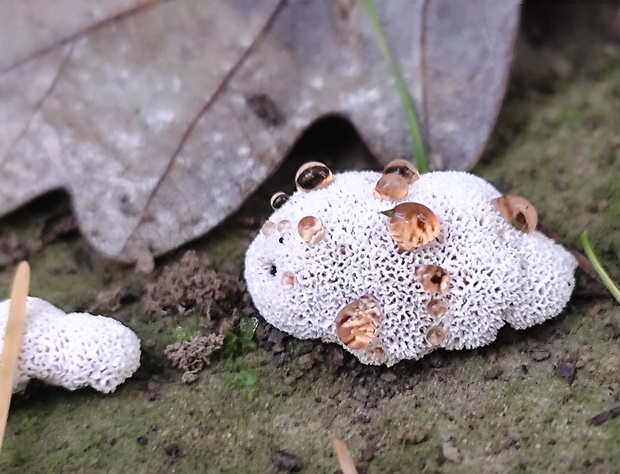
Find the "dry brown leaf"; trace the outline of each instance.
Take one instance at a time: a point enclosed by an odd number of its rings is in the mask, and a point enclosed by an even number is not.
[[[212,0],[112,0],[105,2],[58,1],[52,6],[36,0],[0,1],[0,39],[5,46],[0,55],[0,215],[56,187],[70,192],[81,231],[102,254],[124,261],[137,261],[147,247],[156,256],[206,232],[232,212],[276,168],[301,132],[320,116],[334,113],[351,119],[371,149],[383,161],[412,157],[410,138],[400,100],[361,3],[353,0],[294,2],[271,0],[238,0],[223,2]],[[504,92],[519,14],[518,1],[479,0],[474,2],[389,0],[376,2],[384,29],[416,105],[434,167],[466,169],[476,161],[492,127]]]

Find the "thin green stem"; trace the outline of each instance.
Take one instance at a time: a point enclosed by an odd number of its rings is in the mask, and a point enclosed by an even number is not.
[[[620,289],[615,284],[602,265],[595,253],[590,243],[588,235],[585,230],[581,235],[581,241],[585,251],[586,255],[606,288],[607,288],[620,305]]]
[[[394,80],[404,108],[410,131],[416,163],[418,169],[421,174],[428,170],[423,141],[417,121],[414,109],[409,93],[390,49],[386,38],[373,0],[362,0],[372,25],[377,41],[387,63]]]

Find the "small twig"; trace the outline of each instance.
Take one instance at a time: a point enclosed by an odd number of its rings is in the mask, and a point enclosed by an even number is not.
[[[334,450],[338,459],[340,467],[342,474],[356,474],[358,472],[349,452],[344,442],[337,438],[333,438],[333,444]]]
[[[590,243],[587,232],[585,230],[581,235],[581,240],[586,254],[589,260],[601,281],[609,291],[620,305],[620,291],[602,265],[595,253]]]
[[[616,417],[620,416],[620,405],[609,410],[603,412],[588,420],[588,424],[592,426],[598,426]]]
[[[0,360],[0,450],[3,443],[12,393],[14,379],[17,368],[18,357],[24,330],[24,318],[26,301],[28,294],[30,279],[30,268],[27,262],[21,262],[17,268],[13,282],[3,350]]]
[[[362,0],[365,7],[374,31],[379,46],[395,81],[398,92],[405,112],[411,135],[417,167],[420,173],[425,173],[428,169],[423,141],[417,121],[414,109],[409,93],[389,46],[381,25],[378,13],[374,4],[373,0]]]

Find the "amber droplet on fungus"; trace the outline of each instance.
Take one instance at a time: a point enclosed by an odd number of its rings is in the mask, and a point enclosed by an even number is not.
[[[271,198],[270,203],[273,209],[276,210],[283,206],[289,199],[289,197],[286,193],[282,192],[276,192]]]
[[[535,231],[538,220],[537,212],[534,206],[524,197],[512,194],[510,194],[491,200],[493,207],[501,214],[504,219],[517,229],[526,233],[531,233]]]
[[[408,251],[426,244],[437,238],[441,231],[441,225],[436,215],[427,207],[422,204],[413,202],[407,202],[396,205],[392,210],[382,212],[390,218],[387,224],[388,231],[401,250]]]
[[[438,265],[422,265],[416,269],[415,274],[418,281],[424,290],[425,291],[432,294],[441,292],[448,288],[450,281],[450,277],[449,273]]]
[[[430,345],[435,346],[439,346],[446,338],[446,333],[444,329],[438,326],[435,326],[430,328],[426,334],[426,340]]]
[[[409,191],[406,179],[397,174],[390,174],[386,175],[383,175],[378,181],[375,188],[375,196],[380,199],[394,201],[402,200],[407,196]]]
[[[428,302],[427,306],[427,310],[430,316],[434,318],[439,318],[443,316],[448,310],[448,306],[446,302],[440,299],[433,298]]]
[[[276,224],[274,222],[268,221],[262,226],[261,233],[262,231],[263,235],[268,236],[273,233],[276,228]]]
[[[282,286],[286,289],[291,288],[295,285],[296,281],[295,275],[291,272],[284,272],[282,276],[281,282]]]
[[[316,244],[324,238],[325,232],[322,222],[317,217],[311,216],[306,216],[299,221],[298,228],[298,232],[301,238],[306,242],[312,245]]]
[[[355,300],[344,307],[339,311],[336,317],[336,332],[340,340],[351,349],[358,350],[367,348],[373,339],[378,328],[381,320],[382,313],[379,301],[374,296],[366,295],[360,298]]]
[[[279,233],[285,233],[289,231],[291,227],[291,222],[288,220],[281,220],[276,226],[276,228]]]
[[[309,191],[324,188],[328,186],[332,183],[334,179],[331,171],[324,163],[314,161],[306,163],[299,168],[296,174],[295,181],[296,186],[299,191]]]
[[[386,165],[383,171],[383,175],[398,175],[404,178],[408,185],[414,182],[419,179],[419,173],[417,169],[411,162],[401,159],[391,161]]]

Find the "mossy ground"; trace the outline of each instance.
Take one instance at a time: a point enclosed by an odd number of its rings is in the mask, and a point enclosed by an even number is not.
[[[333,473],[338,466],[330,445],[334,436],[344,439],[356,461],[365,448],[375,454],[367,465],[371,473],[448,472],[614,472],[620,470],[620,417],[595,427],[586,423],[594,415],[620,404],[620,347],[616,328],[620,326],[620,307],[607,296],[596,300],[575,298],[564,313],[553,321],[527,331],[502,330],[496,343],[480,350],[437,354],[418,362],[402,363],[391,369],[360,367],[332,371],[326,363],[299,372],[295,342],[286,347],[283,364],[272,364],[272,354],[258,350],[237,359],[240,365],[257,373],[259,389],[254,397],[226,382],[227,361],[217,361],[192,385],[185,385],[163,358],[163,346],[173,341],[172,327],[163,321],[144,317],[140,301],[125,305],[115,316],[133,328],[144,341],[152,341],[144,351],[143,366],[134,378],[106,397],[89,390],[74,392],[38,386],[14,400],[0,462],[1,473],[85,472],[149,472],[267,473],[276,471],[272,456],[277,449],[288,449],[302,459],[305,473]],[[580,249],[578,235],[587,228],[598,254],[617,281],[620,277],[620,113],[620,66],[613,56],[594,75],[578,71],[558,83],[552,94],[529,93],[508,99],[488,153],[475,171],[504,190],[525,195],[536,204],[542,224],[564,238],[569,248]],[[45,246],[32,257],[32,292],[68,310],[87,308],[101,290],[144,280],[130,269],[101,259],[77,235]],[[243,253],[251,237],[232,220],[206,238],[189,246],[209,252],[218,267],[240,275]],[[0,221],[0,230],[28,236],[39,219],[29,208]],[[555,365],[568,358],[578,363],[573,385],[554,374]],[[404,443],[403,435],[417,426],[429,429],[428,440],[416,445]],[[12,270],[0,272],[2,294],[7,295]],[[443,454],[444,442],[459,449],[461,460]],[[536,362],[531,352],[542,347],[550,356]],[[165,447],[175,442],[181,450],[180,456],[166,454]],[[240,215],[256,213],[256,199]],[[491,367],[500,367],[501,375],[485,377]],[[291,174],[285,164],[282,173],[289,181]],[[158,265],[178,259],[177,252]],[[266,204],[268,193],[260,197]]]

